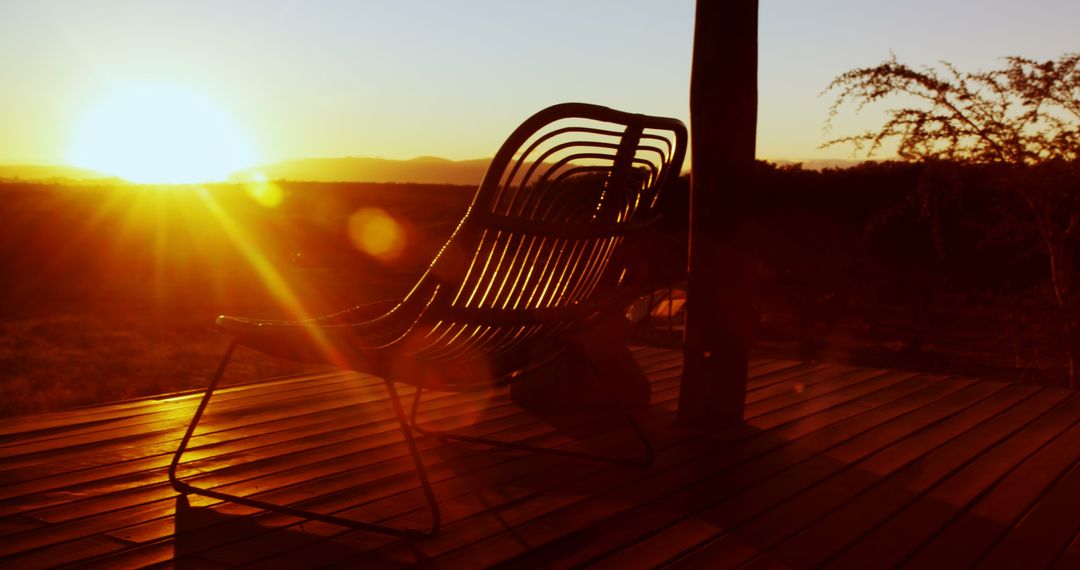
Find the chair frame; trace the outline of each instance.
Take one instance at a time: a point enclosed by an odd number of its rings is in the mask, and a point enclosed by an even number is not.
[[[536,452],[615,465],[649,468],[654,462],[655,452],[644,431],[629,412],[621,413],[643,450],[639,456],[615,457],[467,435],[456,431],[425,428],[418,421],[423,391],[427,388],[423,380],[412,382],[416,388],[410,412],[406,414],[391,374],[376,372],[383,380],[430,512],[431,524],[426,528],[409,528],[356,520],[259,500],[195,485],[176,475],[181,459],[238,345],[243,343],[238,333],[233,338],[215,372],[169,465],[168,476],[172,487],[183,495],[196,494],[266,510],[407,539],[429,538],[437,534],[441,526],[441,512],[425,467],[416,445],[414,432],[438,438],[520,451]],[[685,152],[687,136],[685,126],[678,120],[626,113],[598,106],[579,103],[565,103],[547,108],[533,115],[514,131],[496,154],[474,199],[474,206],[497,187],[514,156],[535,132],[558,120],[577,118],[625,125],[616,153],[609,176],[627,176],[637,160],[635,156],[645,129],[664,129],[672,134],[663,180],[655,181],[652,186],[664,185],[670,178],[670,169],[677,175]],[[422,286],[440,263],[441,254],[410,294],[395,309],[419,303],[418,315],[430,312],[429,317],[457,322],[483,322],[493,326],[523,326],[557,321],[583,324],[599,314],[612,314],[630,303],[635,292],[625,286],[617,287],[619,294],[610,295],[596,302],[570,307],[501,311],[479,308],[431,307],[433,297],[425,299]],[[607,238],[637,234],[649,230],[659,213],[644,221],[578,224],[525,219],[479,211],[471,207],[448,242],[475,233],[480,228],[522,232],[526,235],[566,238]],[[591,360],[586,359],[591,375],[616,404],[612,379]],[[518,367],[505,381],[515,378],[522,368]],[[615,250],[626,251],[626,246],[615,246]]]
[[[174,455],[168,469],[168,475],[171,486],[182,495],[195,494],[266,510],[339,525],[350,528],[405,538],[429,538],[435,536],[441,527],[441,513],[428,476],[416,446],[414,437],[393,381],[384,379],[385,384],[430,511],[432,522],[428,529],[403,528],[356,520],[259,500],[240,495],[225,493],[209,488],[195,486],[179,478],[177,472],[180,460],[220,381],[239,342],[235,337],[230,343],[210,382]]]

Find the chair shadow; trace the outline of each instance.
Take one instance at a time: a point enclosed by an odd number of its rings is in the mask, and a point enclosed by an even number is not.
[[[223,562],[203,555],[214,548],[229,547],[242,550],[236,543],[250,541],[250,554],[246,552],[230,552],[230,557],[251,557],[243,563],[256,563],[269,553],[260,551],[255,543],[258,537],[273,535],[271,539],[275,544],[296,545],[306,545],[305,551],[310,551],[312,544],[318,542],[318,557],[328,561],[348,560],[350,564],[380,568],[409,567],[421,562],[419,556],[413,563],[403,564],[398,560],[392,561],[380,556],[378,548],[386,543],[380,535],[367,534],[354,541],[325,538],[286,527],[268,526],[259,523],[257,518],[247,515],[232,515],[220,512],[211,507],[192,507],[186,495],[177,496],[175,511],[175,535],[172,565],[178,569],[197,569],[220,566]],[[225,565],[233,565],[238,561],[230,560]],[[378,539],[370,542],[364,541],[367,537]],[[420,553],[414,548],[410,548],[416,554]]]
[[[633,418],[640,423],[668,411],[659,405],[651,404],[628,411],[607,407],[592,409],[532,409],[510,402],[514,409],[513,415],[519,420],[504,427],[497,424],[508,420],[505,409],[479,411],[469,416],[468,421],[445,427],[453,434],[489,439],[498,442],[536,446],[554,452],[524,450],[442,438],[438,435],[421,435],[443,440],[427,452],[435,454],[449,467],[455,471],[462,448],[472,453],[488,453],[513,458],[537,454],[542,457],[559,457],[563,451],[596,455],[599,462],[605,462],[605,458],[620,461],[637,459],[645,455],[646,449],[636,435],[628,418]]]
[[[384,536],[361,532],[340,534],[330,538],[305,532],[302,527],[282,527],[266,523],[258,516],[229,514],[213,507],[193,507],[185,495],[177,498],[175,516],[174,565],[180,568],[198,568],[240,561],[250,564],[273,554],[262,549],[268,544],[288,547],[285,554],[316,551],[318,560],[345,561],[354,566],[394,567],[402,564],[401,559],[380,557],[381,548],[388,543]],[[626,411],[616,407],[524,408],[511,402],[514,412],[486,408],[468,416],[469,426],[461,426],[460,431],[469,432],[471,426],[489,432],[476,435],[587,453],[619,459],[631,459],[645,452],[626,419]],[[487,505],[489,514],[499,518],[502,505],[515,500],[508,494],[517,496],[560,492],[558,488],[548,488],[544,481],[531,476],[538,466],[568,461],[602,466],[606,464],[538,452],[493,448],[486,445],[446,441],[429,447],[423,452],[429,469],[444,470],[442,477],[449,476],[447,489],[456,488]],[[407,565],[431,565],[422,541],[408,541],[403,545],[415,559]],[[654,404],[633,408],[632,415],[654,417],[665,411]],[[427,521],[411,521],[414,516],[426,518],[426,509],[403,514],[406,521],[422,527]],[[641,470],[633,467],[617,467],[627,470],[627,477],[636,477]],[[450,493],[438,499],[452,504],[460,498]],[[421,496],[418,486],[407,492],[412,499]],[[501,391],[490,396],[505,403]],[[513,525],[505,521],[504,528],[513,533]],[[411,479],[411,473],[391,477]],[[318,563],[313,559],[305,559],[298,563]],[[457,410],[450,410],[449,419],[457,415]],[[505,426],[491,427],[502,420]],[[212,553],[218,549],[228,549],[224,552]]]

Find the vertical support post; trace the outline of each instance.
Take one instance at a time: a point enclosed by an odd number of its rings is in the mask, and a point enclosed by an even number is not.
[[[691,128],[691,202],[689,268],[683,378],[681,384],[678,415],[680,422],[703,428],[719,428],[737,425],[742,419],[748,367],[748,352],[757,320],[754,246],[751,234],[754,204],[752,184],[755,155],[757,100],[757,46],[758,0],[731,0],[724,2],[697,0],[690,92]]]

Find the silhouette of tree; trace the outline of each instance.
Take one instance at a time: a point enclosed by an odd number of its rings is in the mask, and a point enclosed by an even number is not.
[[[1024,214],[1004,209],[1001,220],[1004,232],[1029,236],[1047,260],[1053,301],[1062,316],[1069,342],[1068,369],[1070,386],[1076,387],[1080,355],[1080,301],[1076,292],[1077,229],[1080,225],[1080,53],[1070,53],[1043,63],[1022,57],[1007,57],[1002,68],[989,71],[965,72],[944,61],[939,69],[927,67],[916,69],[898,62],[894,56],[877,66],[852,70],[836,77],[824,91],[839,93],[830,109],[827,128],[845,105],[855,104],[857,112],[868,105],[889,99],[897,103],[887,109],[886,120],[879,128],[830,140],[824,145],[849,144],[870,158],[886,144],[895,141],[897,154],[903,159],[928,163],[939,178],[941,171],[959,163],[984,165],[991,170],[994,187]],[[932,215],[932,210],[957,188],[948,184],[921,183],[912,201]]]
[[[905,96],[907,105],[889,109],[887,122],[879,129],[831,140],[825,144],[851,143],[871,156],[889,139],[898,139],[897,155],[908,160],[956,160],[985,163],[1036,164],[1052,160],[1076,161],[1080,153],[1080,53],[1065,54],[1056,61],[1039,62],[1021,57],[1008,57],[1004,68],[987,72],[963,72],[946,62],[942,63],[944,74],[933,68],[915,69],[896,61],[895,56],[877,66],[849,71],[832,80],[825,92],[836,90],[840,93],[830,109],[829,124],[844,104],[856,101],[858,109],[891,96]]]

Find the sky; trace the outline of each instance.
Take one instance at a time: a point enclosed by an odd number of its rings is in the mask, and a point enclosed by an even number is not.
[[[694,9],[693,0],[467,0],[451,1],[301,0],[161,0],[0,0],[0,163],[62,164],[69,161],[80,127],[115,91],[148,84],[176,85],[211,102],[249,142],[252,160],[267,162],[306,157],[371,156],[398,159],[437,155],[456,160],[492,156],[508,133],[527,116],[549,104],[576,100],[689,121],[688,100]],[[894,53],[901,62],[927,66],[946,59],[964,69],[993,68],[1008,54],[1048,60],[1080,49],[1080,1],[1068,0],[760,0],[758,157],[774,159],[852,158],[850,148],[819,149],[830,98],[819,95],[832,78],[849,69],[876,64]],[[844,116],[833,133],[842,134],[871,126],[877,115],[870,111],[863,116]]]

